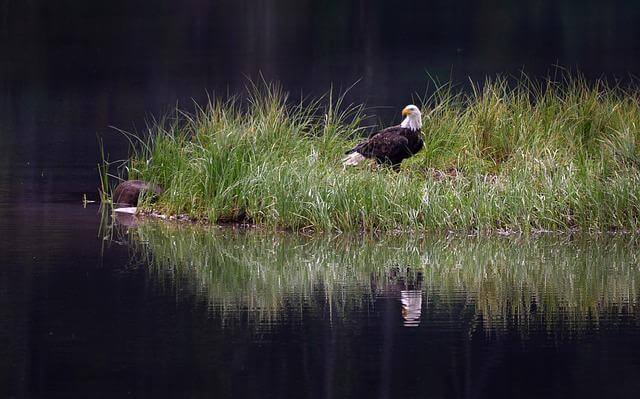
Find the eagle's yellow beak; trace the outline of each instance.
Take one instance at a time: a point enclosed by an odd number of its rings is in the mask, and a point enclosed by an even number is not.
[[[410,111],[408,107],[405,107],[402,111],[402,116],[406,117],[407,116],[409,115],[411,111]]]

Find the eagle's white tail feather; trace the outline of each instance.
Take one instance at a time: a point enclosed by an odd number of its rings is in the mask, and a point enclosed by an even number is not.
[[[357,152],[353,152],[343,159],[342,162],[343,166],[353,166],[358,165],[358,164],[366,159],[363,155]]]

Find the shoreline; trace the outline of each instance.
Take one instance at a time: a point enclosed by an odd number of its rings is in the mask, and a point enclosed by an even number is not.
[[[320,230],[312,228],[305,228],[297,230],[283,227],[273,227],[252,223],[227,221],[229,222],[212,222],[202,219],[198,220],[192,219],[185,215],[170,215],[162,214],[153,210],[136,209],[135,213],[125,212],[137,220],[132,224],[122,223],[129,227],[136,226],[150,220],[164,222],[170,224],[200,227],[204,229],[210,228],[229,229],[245,231],[270,232],[292,234],[303,236],[320,236],[327,235],[334,236],[354,234],[360,236],[364,235],[371,236],[389,236],[416,235],[420,237],[428,236],[482,238],[532,238],[547,236],[574,237],[572,236],[591,237],[614,236],[640,236],[640,230],[633,231],[627,230],[583,230],[576,228],[565,230],[555,230],[531,229],[530,231],[510,229],[474,230],[433,230],[425,229],[421,230],[396,228],[391,230],[365,230],[333,231]],[[117,213],[119,208],[114,208],[111,213]]]

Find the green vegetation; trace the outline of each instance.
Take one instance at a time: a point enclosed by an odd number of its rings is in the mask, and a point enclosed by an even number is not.
[[[412,280],[413,289],[421,290],[423,322],[438,313],[458,315],[456,323],[465,322],[472,328],[499,329],[511,324],[525,330],[533,326],[563,330],[621,315],[638,315],[639,254],[636,241],[625,236],[602,239],[585,236],[586,240],[547,236],[534,240],[521,239],[471,238],[455,239],[384,235],[382,239],[349,235],[308,237],[283,233],[246,232],[189,225],[152,222],[128,230],[127,240],[131,243],[135,259],[143,263],[158,285],[184,295],[196,293],[207,301],[210,308],[232,324],[248,314],[253,321],[276,319],[288,311],[298,314],[309,308],[326,311],[338,319],[347,320],[352,311],[375,311],[375,300],[380,295],[400,301],[401,291],[408,289],[401,280]],[[402,318],[398,307],[398,322]]]
[[[330,94],[319,100],[292,105],[278,86],[267,84],[251,89],[246,103],[239,100],[215,100],[191,114],[179,112],[152,125],[143,139],[131,135],[134,149],[125,167],[128,177],[158,183],[166,190],[154,207],[163,214],[188,214],[191,218],[210,222],[245,221],[263,226],[296,230],[335,231],[448,230],[482,232],[501,230],[526,232],[581,230],[586,231],[637,230],[640,226],[640,98],[635,90],[609,86],[601,81],[592,85],[574,76],[559,82],[534,83],[524,78],[518,83],[498,78],[460,92],[445,84],[423,103],[425,150],[403,164],[400,174],[384,168],[343,169],[340,163],[343,153],[362,135],[363,107],[345,105]]]

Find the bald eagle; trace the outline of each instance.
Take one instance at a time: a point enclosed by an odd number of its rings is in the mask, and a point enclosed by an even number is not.
[[[403,160],[410,157],[420,151],[423,147],[423,141],[420,131],[422,125],[420,109],[414,105],[408,105],[402,110],[402,114],[405,118],[400,125],[387,128],[371,135],[365,140],[346,152],[347,157],[343,158],[343,166],[350,166],[356,165],[366,159],[373,159],[379,164],[384,164],[392,166],[394,170],[398,170],[400,165]]]

